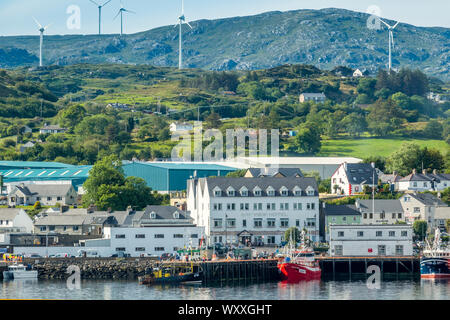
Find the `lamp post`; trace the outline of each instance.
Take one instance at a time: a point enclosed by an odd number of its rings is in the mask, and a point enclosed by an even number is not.
[[[227,234],[227,222],[228,216],[229,215],[225,214],[225,246],[226,248],[228,243]]]

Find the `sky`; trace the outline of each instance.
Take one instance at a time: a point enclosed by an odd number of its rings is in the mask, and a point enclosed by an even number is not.
[[[362,12],[367,12],[369,7],[377,6],[381,17],[419,26],[437,26],[450,28],[450,0],[296,0],[185,0],[185,15],[189,21],[251,15],[275,10],[284,11],[301,9],[342,8]],[[98,10],[95,5],[88,0],[0,0],[0,36],[15,35],[34,35],[38,33],[34,17],[44,26],[50,25],[46,34],[93,34],[98,33]],[[181,0],[122,0],[125,8],[137,12],[124,15],[124,33],[135,33],[166,25],[172,25],[176,23],[181,11]],[[121,5],[120,0],[112,0],[102,10],[102,33],[120,33],[120,17],[113,20]],[[77,10],[66,13],[69,8],[79,8],[80,15],[76,14]],[[103,3],[108,0],[92,0],[98,2]]]

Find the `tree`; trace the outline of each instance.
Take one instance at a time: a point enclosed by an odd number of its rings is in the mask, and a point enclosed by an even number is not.
[[[441,123],[439,121],[435,120],[430,120],[427,124],[425,128],[424,127],[424,132],[425,136],[431,139],[439,139],[439,140],[443,138],[443,127]]]
[[[240,169],[242,170],[238,170],[231,172],[230,172],[225,176],[228,177],[234,177],[232,178],[244,177],[247,171],[247,169]]]
[[[290,242],[291,240],[295,242],[295,244],[301,242],[301,232],[298,228],[294,227],[291,227],[285,231],[285,233],[284,237],[285,241]]]
[[[317,128],[310,124],[303,124],[298,130],[297,136],[295,141],[299,152],[303,151],[305,153],[310,154],[314,154],[319,152],[321,148],[321,137],[319,132]]]
[[[82,121],[86,114],[86,110],[80,105],[72,105],[67,108],[61,111],[60,110],[59,116],[60,120],[59,122],[61,126],[66,127],[73,128]]]
[[[365,118],[363,115],[356,113],[351,113],[343,118],[342,120],[342,124],[344,127],[346,132],[352,137],[359,136],[367,130],[367,123]]]
[[[220,115],[218,113],[212,112],[205,120],[205,128],[208,129],[219,129],[222,125],[222,123],[220,119]]]
[[[386,167],[389,172],[397,171],[401,175],[408,175],[413,169],[420,170],[423,168],[431,171],[435,169],[441,171],[444,167],[444,158],[439,151],[425,147],[421,150],[420,146],[414,143],[403,143],[398,150],[391,154],[386,161]]]
[[[422,220],[415,220],[413,224],[413,229],[414,233],[419,239],[423,240],[425,239],[428,226],[427,227],[427,222]]]
[[[367,121],[369,129],[373,134],[380,136],[385,136],[389,134],[394,130],[400,127],[404,120],[404,116],[403,114],[391,99],[387,100],[388,101],[379,100],[371,107],[371,111],[367,117]]]

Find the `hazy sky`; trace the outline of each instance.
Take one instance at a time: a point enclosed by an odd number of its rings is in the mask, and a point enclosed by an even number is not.
[[[420,26],[433,26],[450,27],[450,0],[444,0],[308,0],[185,0],[185,14],[190,21],[198,20],[250,15],[276,10],[283,11],[301,9],[316,9],[332,7],[343,8],[362,12],[366,12],[369,6],[377,5],[381,10],[381,16],[391,19]],[[0,35],[14,35],[37,34],[36,25],[31,16],[35,16],[43,25],[51,24],[47,34],[87,34],[98,33],[98,8],[88,0],[0,0]],[[137,14],[129,14],[125,16],[125,33],[133,33],[147,30],[152,28],[176,23],[181,10],[181,0],[123,0],[124,7],[137,12]],[[103,21],[102,25],[103,33],[118,33],[120,29],[120,19],[113,20],[120,7],[120,0],[112,0],[103,10]],[[66,24],[69,16],[66,12],[69,5],[77,5],[81,10],[80,29],[69,29]],[[103,3],[108,0],[93,0]]]

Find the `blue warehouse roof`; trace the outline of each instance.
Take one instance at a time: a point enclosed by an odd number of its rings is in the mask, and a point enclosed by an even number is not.
[[[68,164],[56,162],[49,162],[27,161],[0,161],[0,170],[4,170],[25,169],[45,169],[49,168],[60,169],[65,168],[76,167],[75,166]]]
[[[89,170],[93,167],[91,166],[71,166],[71,167],[59,169],[58,168],[36,169],[26,169],[4,170],[0,170],[0,175],[3,175],[4,181],[5,183],[17,181],[46,180],[48,181],[53,180],[86,180],[89,174]]]

